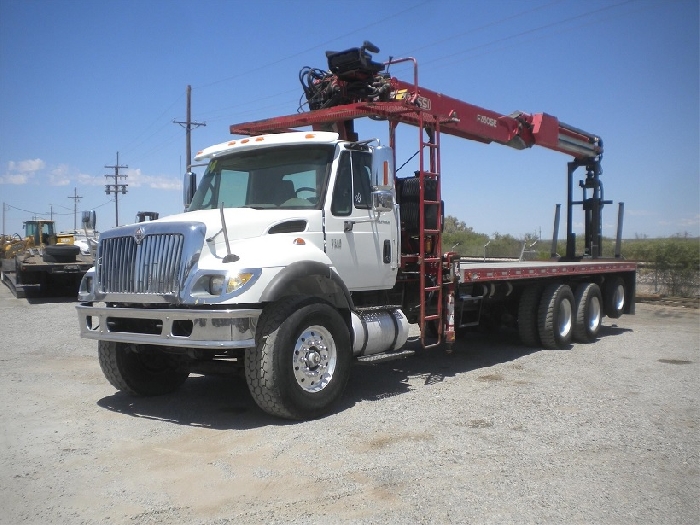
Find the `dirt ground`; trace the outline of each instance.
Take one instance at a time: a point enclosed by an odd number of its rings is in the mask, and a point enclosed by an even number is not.
[[[58,299],[16,299],[0,285],[0,437],[0,523],[72,524],[173,523],[217,524],[232,523],[698,523],[700,519],[699,405],[700,395],[700,311],[652,304],[637,304],[637,315],[606,321],[598,342],[557,352],[520,347],[515,334],[474,334],[461,341],[450,356],[441,351],[410,352],[394,359],[355,364],[346,394],[335,412],[314,422],[290,422],[274,419],[256,407],[242,378],[193,376],[172,396],[135,399],[114,391],[98,368],[95,341],[80,339],[74,301]]]

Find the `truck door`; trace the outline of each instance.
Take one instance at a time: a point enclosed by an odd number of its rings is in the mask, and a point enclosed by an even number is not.
[[[395,212],[375,212],[372,208],[372,190],[370,179],[372,156],[369,151],[341,151],[338,161],[335,179],[324,206],[325,224],[326,252],[348,288],[352,291],[390,288],[394,286],[398,267],[397,224]]]

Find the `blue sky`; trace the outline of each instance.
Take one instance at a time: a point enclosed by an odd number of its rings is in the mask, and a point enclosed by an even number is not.
[[[304,66],[326,68],[325,51],[358,46],[365,38],[381,48],[377,58],[415,56],[422,86],[507,115],[518,109],[530,113],[544,112],[604,138],[603,179],[606,199],[625,202],[624,236],[665,236],[679,233],[700,234],[699,16],[697,0],[534,0],[530,2],[503,0],[309,1],[145,0],[0,0],[0,198],[5,204],[5,233],[21,232],[22,220],[53,213],[59,229],[73,229],[74,187],[80,197],[78,211],[96,209],[100,231],[115,225],[114,196],[104,193],[106,165],[128,164],[128,193],[119,198],[119,224],[130,223],[138,210],[154,210],[166,215],[181,211],[181,182],[185,161],[185,133],[173,120],[184,120],[186,85],[192,85],[192,119],[207,124],[192,132],[192,152],[228,139],[229,124],[296,112],[301,91],[297,73]],[[537,147],[522,152],[498,145],[485,145],[443,136],[442,169],[445,210],[482,233],[552,234],[554,204],[566,201],[566,155]],[[416,151],[418,131],[404,127],[396,158],[399,165]],[[385,125],[364,123],[358,127],[363,138],[387,139]],[[604,234],[613,237],[617,218],[617,205],[604,209]],[[408,80],[412,72],[396,66],[391,73]],[[580,232],[581,212],[576,210],[576,230]],[[416,168],[409,162],[406,175]]]

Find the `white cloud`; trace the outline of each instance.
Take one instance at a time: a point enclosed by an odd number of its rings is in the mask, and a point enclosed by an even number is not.
[[[28,184],[33,178],[37,171],[43,170],[45,167],[45,162],[39,158],[20,161],[8,161],[6,173],[0,176],[0,184],[6,184],[21,185]]]
[[[53,186],[65,186],[70,184],[71,179],[69,173],[69,168],[66,164],[62,164],[52,170],[49,175],[49,184]]]
[[[155,175],[144,175],[140,169],[128,169],[128,178],[125,182],[131,187],[140,187],[142,186],[169,191],[179,191],[182,187],[182,182],[177,178]]]
[[[37,171],[41,170],[45,168],[45,163],[43,160],[36,158],[38,159],[18,161],[20,162],[10,161],[8,164],[8,169],[10,172],[27,173],[33,173]]]
[[[689,217],[683,218],[680,221],[680,225],[685,226],[698,226],[700,223],[700,214],[698,214],[693,217]]]
[[[103,186],[107,184],[107,180],[103,177],[95,176],[87,174],[80,173],[74,176],[75,181],[78,185],[89,186]]]
[[[22,185],[27,184],[32,175],[25,174],[7,174],[0,176],[0,184],[5,184]]]

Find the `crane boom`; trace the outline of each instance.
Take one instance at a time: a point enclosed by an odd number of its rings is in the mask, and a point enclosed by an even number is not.
[[[237,124],[230,126],[230,133],[249,135],[289,131],[297,127],[310,126],[319,127],[335,124],[342,135],[344,126],[337,123],[346,123],[361,117],[385,118],[391,121],[417,125],[424,123],[440,124],[441,133],[486,143],[494,142],[518,149],[525,149],[536,145],[567,154],[578,159],[599,157],[604,149],[600,137],[560,122],[557,118],[545,113],[529,114],[519,111],[506,115],[471,104],[419,86],[417,80],[417,62],[412,58],[388,61],[385,66],[411,60],[414,64],[414,83],[378,75],[373,78],[375,84],[379,81],[386,96],[371,97],[353,102],[337,104],[308,112]],[[344,87],[342,79],[338,77],[336,90]]]
[[[603,152],[602,140],[597,136],[589,134],[560,122],[556,117],[543,113],[532,115],[520,112],[507,116],[422,88],[416,94],[405,98],[382,102],[358,102],[302,113],[230,125],[230,134],[253,135],[291,131],[295,128],[307,126],[319,127],[323,125],[349,121],[363,117],[385,118],[394,121],[414,125],[419,123],[418,111],[423,113],[423,122],[440,123],[442,133],[485,143],[495,142],[518,149],[524,149],[536,145],[564,153],[576,158],[589,158],[598,156]],[[418,107],[412,99],[427,107]],[[397,85],[407,85],[398,80]]]

